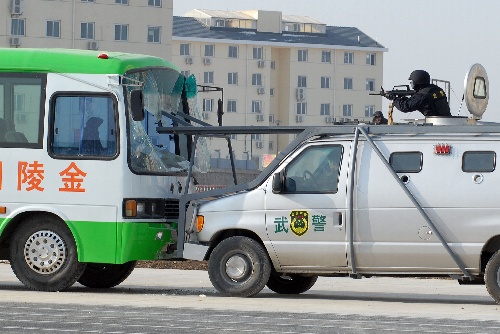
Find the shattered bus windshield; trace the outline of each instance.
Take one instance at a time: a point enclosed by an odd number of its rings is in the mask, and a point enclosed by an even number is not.
[[[161,126],[171,126],[173,122],[162,113],[169,112],[177,112],[181,104],[181,95],[185,77],[172,70],[152,68],[144,70],[126,73],[124,81],[126,85],[128,108],[130,108],[130,93],[142,84],[145,112],[145,118],[141,121],[133,121],[130,109],[128,114],[129,134],[129,143],[128,150],[130,167],[134,172],[140,174],[161,173],[169,174],[187,170],[189,163],[183,158],[175,155],[175,144],[171,136],[157,134],[156,127]]]

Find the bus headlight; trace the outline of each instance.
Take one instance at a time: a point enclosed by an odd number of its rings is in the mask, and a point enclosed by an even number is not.
[[[122,213],[124,218],[131,218],[154,219],[165,218],[165,199],[123,199],[123,211]]]

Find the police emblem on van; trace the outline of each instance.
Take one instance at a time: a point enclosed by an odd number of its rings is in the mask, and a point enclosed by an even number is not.
[[[307,211],[292,211],[290,214],[291,221],[290,222],[290,228],[293,232],[295,234],[298,236],[302,236],[303,235],[308,231],[309,227],[309,215]]]

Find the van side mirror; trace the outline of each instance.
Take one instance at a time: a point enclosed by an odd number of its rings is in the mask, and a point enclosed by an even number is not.
[[[280,193],[283,191],[285,175],[284,170],[281,170],[283,171],[274,174],[272,183],[272,187],[273,193]]]
[[[131,109],[132,117],[134,121],[140,121],[144,120],[145,116],[144,109],[144,105],[143,94],[142,90],[133,90],[131,93],[131,97],[130,101],[131,105]]]

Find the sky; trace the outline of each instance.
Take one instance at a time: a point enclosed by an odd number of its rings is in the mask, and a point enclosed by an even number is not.
[[[192,9],[213,9],[234,11],[255,9],[280,11],[284,14],[307,16],[318,20],[330,26],[356,27],[388,49],[384,54],[384,74],[383,85],[386,90],[396,85],[409,84],[408,77],[414,69],[422,69],[430,72],[431,78],[451,81],[450,106],[452,115],[469,116],[464,102],[460,109],[465,75],[473,64],[479,63],[484,66],[488,75],[490,96],[487,109],[482,120],[500,122],[500,98],[499,87],[500,74],[495,65],[499,63],[500,49],[500,0],[422,0],[416,1],[394,0],[313,0],[301,1],[279,0],[204,0],[174,1],[174,15],[180,16]],[[420,113],[403,114],[395,111],[395,119],[422,118]],[[388,101],[384,98],[382,110],[387,116]]]

